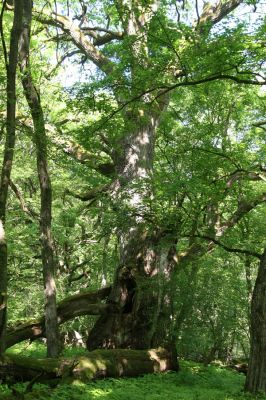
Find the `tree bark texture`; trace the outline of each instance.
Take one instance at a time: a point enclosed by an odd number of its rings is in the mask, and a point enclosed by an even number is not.
[[[170,370],[178,370],[177,362],[173,363],[171,353],[161,347],[160,349],[140,350],[142,351],[132,350],[97,350],[92,352],[88,352],[86,355],[68,359],[37,359],[15,355],[7,355],[0,364],[0,379],[5,380],[8,375],[9,383],[12,376],[15,381],[26,381],[38,378],[40,381],[45,380],[62,379],[68,382],[72,380],[79,380],[86,382],[96,379],[108,377],[137,376],[147,373],[160,372],[164,372]]]
[[[43,275],[45,298],[45,328],[47,340],[47,357],[56,357],[59,352],[59,346],[56,301],[56,286],[54,276],[54,261],[52,237],[51,231],[52,209],[52,188],[47,163],[47,149],[45,125],[42,107],[39,94],[35,87],[31,76],[29,51],[32,10],[32,4],[31,0],[23,0],[23,31],[20,40],[20,49],[19,54],[20,64],[20,68],[22,75],[22,82],[26,99],[28,103],[33,120],[34,130],[34,141],[36,146],[37,158],[37,166],[41,195],[40,229],[41,233],[42,255]]]
[[[20,1],[16,0],[14,4],[14,15],[13,26],[11,32],[9,59],[7,67],[7,107],[6,130],[6,139],[4,153],[4,158],[2,166],[0,189],[0,355],[5,351],[5,337],[7,313],[7,245],[5,235],[5,226],[8,189],[11,175],[15,143],[15,128],[16,106],[16,71],[18,59],[18,42],[22,27],[22,6]]]
[[[253,292],[251,306],[251,322],[250,333],[251,337],[250,342],[250,351],[249,366],[245,385],[245,389],[251,393],[255,393],[260,391],[266,393],[266,247],[260,261],[258,273]]]
[[[168,313],[168,322],[165,317],[163,326],[160,321],[166,316],[165,308],[170,304],[170,297],[168,292],[171,272],[174,263],[171,254],[173,243],[161,243],[154,227],[148,227],[146,217],[149,213],[149,203],[152,198],[152,192],[149,181],[152,172],[155,134],[162,110],[158,108],[145,113],[146,104],[143,104],[143,108],[138,109],[134,117],[127,122],[127,126],[133,128],[133,133],[124,136],[121,146],[120,156],[116,164],[118,179],[114,182],[112,196],[115,204],[122,209],[126,216],[125,221],[119,232],[120,252],[120,259],[109,298],[107,304],[114,305],[119,312],[103,314],[96,323],[89,336],[87,346],[89,350],[97,348],[122,348],[143,349],[161,345],[164,346],[168,340],[170,313]],[[129,119],[129,113],[124,117]]]
[[[89,291],[74,295],[64,299],[57,306],[57,310],[58,324],[61,324],[78,316],[85,315],[97,315],[105,313],[110,313],[113,307],[110,305],[101,303],[101,301],[107,298],[111,290],[111,287],[106,287],[94,292]],[[19,342],[26,340],[30,340],[32,341],[40,337],[46,337],[45,326],[45,317],[43,316],[36,320],[33,320],[19,324],[7,331],[6,338],[6,348],[10,347]]]

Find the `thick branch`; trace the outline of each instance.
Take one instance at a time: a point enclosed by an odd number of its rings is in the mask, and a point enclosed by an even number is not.
[[[70,195],[83,201],[87,201],[96,199],[96,198],[105,193],[110,189],[111,185],[112,184],[104,184],[106,185],[101,185],[95,188],[91,189],[85,193],[81,194],[75,193],[69,190],[66,191],[66,194],[70,194]]]
[[[234,226],[249,212],[255,208],[256,206],[265,202],[266,202],[266,193],[262,193],[264,194],[259,195],[254,199],[252,201],[248,202],[244,200],[240,201],[237,209],[225,223],[220,226],[219,230],[219,235],[220,235],[225,232],[225,230]]]
[[[244,0],[230,0],[226,2],[218,1],[220,2],[214,5],[206,3],[204,7],[201,15],[198,19],[197,25],[196,29],[200,32],[210,31],[211,27],[220,21],[229,14],[241,4]]]
[[[59,139],[58,137],[53,136],[51,139],[53,143],[61,148],[65,154],[67,154],[80,163],[86,165],[90,168],[100,173],[105,176],[112,176],[115,171],[114,165],[110,162],[103,162],[102,158],[88,151],[84,147],[77,143],[71,140]]]
[[[100,301],[106,298],[109,295],[111,288],[107,287],[93,292],[89,291],[74,295],[67,298],[58,303],[57,309],[58,323],[61,324],[80,315],[97,315],[106,312],[111,311],[112,306],[100,303]],[[7,333],[7,347],[11,347],[15,344],[28,339],[34,340],[39,337],[45,336],[45,325],[44,316],[39,319],[22,324],[10,329]]]
[[[261,122],[254,123],[253,126],[256,127],[257,127],[265,131],[266,131],[266,126],[265,128],[266,122],[266,121],[259,121]]]
[[[260,121],[253,124],[253,126],[260,127],[266,125],[266,121],[264,120],[265,121]]]
[[[96,27],[82,27],[81,30],[85,33],[83,34],[88,35],[93,38],[93,43],[95,46],[99,46],[111,42],[109,41],[118,40],[122,40],[124,36],[124,32],[117,32],[109,30],[104,28]],[[106,34],[102,35],[99,35],[98,31],[99,32],[103,32]]]
[[[252,181],[261,181],[259,180],[265,181],[266,179],[265,172],[263,175],[259,173],[251,171],[247,171],[242,169],[239,169],[230,174],[230,178],[228,180],[226,184],[227,188],[230,188],[233,184],[233,183],[242,179],[246,179]]]
[[[47,135],[53,144],[62,150],[65,154],[69,156],[78,162],[85,165],[90,168],[100,173],[105,176],[111,176],[115,173],[115,168],[111,161],[105,160],[100,156],[87,150],[80,144],[68,139],[63,138],[63,133],[61,130],[62,125],[68,122],[75,122],[72,120],[65,120],[58,123],[54,126],[50,124],[45,124]],[[32,131],[33,129],[31,120],[19,118],[16,122],[22,126],[22,127],[27,129],[30,135],[32,136]]]
[[[90,60],[107,75],[112,73],[114,68],[114,64],[101,52],[90,42],[81,29],[81,28],[74,24],[68,17],[60,15],[53,13],[49,15],[47,14],[35,12],[34,16],[39,22],[57,27],[62,29],[64,33],[68,35],[75,44],[88,58]]]

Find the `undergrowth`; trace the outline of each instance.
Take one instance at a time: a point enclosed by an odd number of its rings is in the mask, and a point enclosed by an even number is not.
[[[243,387],[245,378],[242,374],[216,366],[210,366],[206,367],[197,363],[185,361],[180,361],[180,370],[178,373],[172,372],[161,374],[151,374],[135,378],[107,379],[94,381],[88,384],[84,384],[80,382],[75,382],[71,385],[62,384],[53,389],[41,384],[35,384],[32,391],[24,396],[24,400],[126,400],[160,400],[164,399],[169,400],[241,400],[266,399],[266,396],[252,396],[243,392]],[[26,348],[20,345],[14,347],[8,351],[17,354],[22,353],[30,356],[41,357],[45,356],[45,348],[41,345],[32,344]],[[0,385],[0,399],[5,400],[16,399],[11,393],[11,389],[4,385]],[[64,356],[71,356],[84,353],[85,349],[66,349],[63,353]],[[17,392],[24,392],[27,384],[17,383],[14,387]]]

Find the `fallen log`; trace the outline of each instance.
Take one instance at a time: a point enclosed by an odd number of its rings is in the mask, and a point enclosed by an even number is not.
[[[66,321],[82,315],[98,315],[107,312],[114,312],[112,305],[100,303],[100,302],[108,297],[111,287],[107,287],[96,291],[83,292],[69,297],[59,302],[57,307],[58,323],[62,324]],[[15,344],[27,339],[34,340],[45,335],[45,321],[44,316],[36,320],[31,320],[21,324],[18,324],[7,331],[6,340],[7,349]]]
[[[177,360],[174,360],[171,352],[162,348],[157,349],[143,350],[114,349],[106,350],[101,349],[88,352],[83,356],[73,357],[75,358],[43,359],[31,358],[23,356],[13,355],[6,355],[0,362],[0,379],[4,382],[5,380],[24,381],[35,379],[39,381],[64,380],[66,381],[79,380],[86,382],[96,379],[108,377],[131,377],[149,373],[160,372],[164,372],[170,370],[178,370]]]

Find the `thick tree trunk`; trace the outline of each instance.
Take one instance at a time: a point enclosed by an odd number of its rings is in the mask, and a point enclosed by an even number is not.
[[[250,332],[251,336],[249,366],[245,385],[245,389],[251,393],[255,393],[260,391],[266,393],[266,247],[261,258],[259,266],[258,274],[253,292],[251,307],[251,325]]]
[[[22,6],[20,0],[14,2],[14,20],[11,33],[9,57],[9,61],[7,67],[7,108],[6,131],[6,138],[3,163],[2,168],[0,188],[0,355],[5,351],[5,337],[7,313],[7,246],[4,229],[6,216],[6,209],[8,190],[11,174],[13,160],[15,141],[15,126],[16,104],[16,70],[18,58],[18,42],[22,27]]]
[[[142,351],[130,350],[96,350],[85,355],[69,359],[36,359],[14,355],[6,356],[0,365],[0,379],[5,380],[8,375],[9,383],[12,376],[15,380],[26,381],[37,378],[40,381],[44,380],[61,379],[73,380],[77,379],[86,382],[96,379],[108,377],[137,376],[147,373],[160,372],[164,372],[173,369],[171,354],[167,350],[160,348],[161,349],[140,350]]]
[[[110,313],[113,307],[110,305],[101,303],[100,301],[105,299],[109,295],[111,288],[107,287],[94,292],[85,292],[71,296],[58,303],[57,308],[58,324],[61,324],[78,316],[85,315],[97,315],[105,313]],[[7,331],[6,338],[6,348],[10,347],[19,342],[26,340],[34,340],[40,337],[46,336],[45,327],[45,317],[43,316],[36,320],[32,320],[22,324],[19,324]]]
[[[144,113],[145,105],[137,113],[143,117],[136,116],[128,122],[128,127],[136,127],[133,134],[126,136],[122,144],[121,157],[117,163],[117,172],[119,177],[114,186],[113,197],[124,214],[125,223],[120,229],[119,237],[120,243],[120,262],[115,275],[111,293],[107,302],[116,306],[119,312],[102,315],[96,323],[87,340],[87,346],[89,350],[100,348],[122,348],[143,349],[166,344],[169,329],[170,311],[164,312],[164,308],[168,306],[170,299],[166,289],[169,283],[173,259],[170,257],[172,242],[167,245],[161,243],[155,229],[152,225],[148,226],[149,214],[149,205],[152,195],[149,182],[152,171],[155,133],[162,110]]]
[[[22,82],[25,94],[32,116],[34,127],[34,138],[37,154],[37,166],[41,195],[40,229],[41,233],[42,253],[43,275],[45,298],[45,328],[47,340],[47,357],[57,357],[59,350],[59,339],[56,308],[56,287],[54,277],[54,266],[53,247],[51,230],[52,210],[52,191],[47,162],[47,152],[46,135],[44,118],[39,95],[33,83],[30,69],[29,52],[30,36],[32,9],[32,0],[23,0],[24,10],[24,23],[23,30],[20,41],[20,49],[19,54],[22,77]]]

